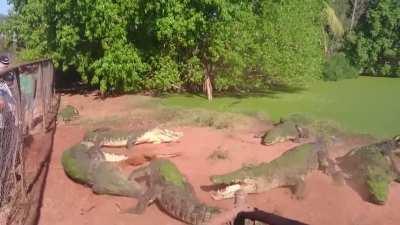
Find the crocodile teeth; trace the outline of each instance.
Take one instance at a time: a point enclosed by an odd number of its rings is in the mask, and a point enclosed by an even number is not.
[[[128,157],[124,155],[115,154],[104,152],[105,160],[106,161],[113,162],[117,162],[122,161],[127,159]]]
[[[214,200],[220,200],[228,198],[233,198],[236,191],[240,190],[241,189],[241,185],[239,184],[235,184],[233,185],[227,186],[226,188],[215,191],[217,192],[213,192],[212,191],[211,196]]]

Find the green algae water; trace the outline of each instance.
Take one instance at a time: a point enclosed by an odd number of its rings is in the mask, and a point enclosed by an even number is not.
[[[395,135],[400,134],[400,79],[394,78],[366,77],[361,77],[357,79],[344,80],[336,82],[317,82],[307,89],[293,92],[269,92],[261,95],[244,97],[216,97],[212,102],[208,102],[204,97],[191,95],[175,95],[169,96],[161,100],[162,104],[173,107],[196,108],[202,108],[220,111],[236,112],[249,114],[260,113],[265,115],[274,120],[278,120],[280,116],[285,116],[292,113],[303,113],[319,119],[327,119],[336,121],[344,128],[350,131],[370,134],[379,137],[389,137]]]

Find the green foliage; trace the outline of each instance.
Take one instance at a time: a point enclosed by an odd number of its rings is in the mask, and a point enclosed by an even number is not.
[[[330,5],[326,4],[325,5],[325,9],[324,9],[326,16],[326,22],[335,38],[339,39],[343,37],[344,33],[344,27],[338,16],[336,14],[335,10]]]
[[[340,21],[342,24],[345,31],[349,30],[349,29],[351,22],[351,14],[352,8],[351,1],[349,0],[330,0],[329,3],[330,6],[334,11],[337,17]]]
[[[77,70],[82,76],[83,81],[99,88],[102,92],[117,91],[137,91],[149,89],[162,92],[183,90],[200,91],[206,76],[211,78],[213,88],[219,91],[232,90],[247,90],[264,88],[273,81],[298,86],[321,77],[323,62],[322,40],[323,36],[321,12],[324,6],[322,0],[262,1],[203,0],[199,1],[183,0],[158,1],[154,0],[116,0],[68,0],[54,1],[34,0],[30,1],[10,0],[16,7],[4,29],[11,34],[16,34],[23,58],[32,59],[45,56],[53,59],[57,67],[64,70]]]
[[[102,92],[118,90],[116,91],[137,91],[142,89],[144,85],[143,78],[143,72],[147,70],[147,65],[143,63],[135,48],[129,45],[122,45],[113,44],[113,46],[106,51],[104,57],[97,60],[91,65],[91,68],[94,72],[91,80],[91,84],[99,87]]]
[[[400,66],[399,62],[400,56],[400,2],[397,0],[384,0],[380,1],[370,1],[366,16],[362,20],[353,35],[349,36],[349,54],[351,54],[353,61],[361,67],[363,68],[365,74],[381,76],[387,76],[400,77]]]
[[[163,92],[176,90],[180,90],[182,85],[179,68],[178,64],[177,64],[170,56],[163,57],[157,58],[153,60],[151,65],[152,71],[150,74],[150,78],[147,83],[147,88],[153,90],[157,90]]]
[[[324,80],[335,81],[343,79],[355,78],[358,76],[358,72],[356,68],[351,65],[349,61],[343,53],[338,53],[330,58],[326,63],[324,69],[323,73],[324,77]]]
[[[321,1],[308,0],[304,1],[295,0],[293,1],[277,1],[277,3],[270,1],[265,2],[263,9],[265,10],[263,18],[263,33],[261,37],[266,39],[263,45],[263,58],[262,65],[263,71],[279,80],[283,81],[290,84],[301,84],[305,81],[319,79],[322,73],[323,60],[322,41],[323,37],[321,15],[323,5]]]

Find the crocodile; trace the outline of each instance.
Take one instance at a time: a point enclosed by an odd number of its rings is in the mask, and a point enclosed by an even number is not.
[[[63,108],[62,108],[58,114],[59,117],[61,117],[62,121],[67,122],[69,122],[79,117],[79,112],[74,106],[70,105],[67,105]]]
[[[364,188],[368,194],[368,200],[373,203],[381,205],[385,204],[387,201],[390,188],[390,182],[395,181],[400,182],[400,172],[399,165],[397,165],[396,159],[400,151],[400,136],[396,136],[396,137],[353,149],[345,155],[337,159],[338,165],[347,178]]]
[[[135,207],[121,211],[124,213],[143,214],[148,204],[155,202],[160,208],[171,216],[186,223],[195,225],[206,224],[215,215],[221,213],[220,209],[201,203],[196,196],[193,188],[184,175],[177,169],[176,165],[169,160],[165,159],[155,159],[146,166],[137,169],[132,172],[129,178],[134,180],[139,178],[144,177],[147,182],[147,190],[143,195],[139,197],[139,201]]]
[[[246,166],[227,174],[210,176],[210,179],[213,185],[223,185],[227,187],[211,193],[213,200],[219,200],[229,198],[233,198],[236,191],[240,189],[247,193],[261,193],[277,187],[287,186],[291,188],[296,197],[300,199],[304,197],[304,180],[306,175],[313,170],[319,169],[328,174],[334,174],[333,161],[328,158],[326,143],[321,139],[317,139],[317,141],[300,145],[291,149],[284,153],[278,158],[271,161],[252,166]]]
[[[269,130],[262,135],[261,135],[261,144],[266,145],[272,145],[280,142],[291,141],[299,143],[301,139],[308,139],[315,138],[318,136],[325,136],[326,141],[334,140],[336,135],[340,134],[341,130],[337,126],[337,125],[329,121],[319,120],[314,120],[307,117],[301,114],[294,114],[282,119],[277,123]]]
[[[140,184],[133,180],[129,180],[123,173],[116,163],[106,160],[106,156],[104,152],[101,151],[99,146],[89,142],[81,142],[64,151],[61,158],[62,165],[65,172],[69,177],[77,182],[91,187],[92,191],[97,194],[105,194],[137,198],[144,193],[144,187]]]
[[[144,130],[132,131],[114,130],[107,128],[100,128],[87,132],[82,140],[95,143],[97,143],[101,146],[108,147],[126,147],[129,149],[134,145],[138,138],[144,134],[145,132]]]
[[[299,125],[299,124],[293,121],[286,121],[282,120],[277,124],[275,124],[273,128],[265,133],[262,137],[262,139],[261,144],[269,146],[280,142],[284,142],[290,140],[295,142],[299,142],[301,138],[305,138],[309,137],[305,129],[300,126]]]
[[[101,146],[110,147],[125,147],[129,149],[134,145],[145,143],[152,143],[157,144],[171,142],[175,142],[184,135],[180,132],[176,132],[169,130],[156,128],[148,131],[142,130],[131,131],[117,130],[113,130],[109,128],[100,128],[92,131],[87,132],[84,137],[84,141],[94,142]]]

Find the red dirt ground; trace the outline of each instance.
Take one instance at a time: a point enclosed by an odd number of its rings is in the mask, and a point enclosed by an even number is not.
[[[182,224],[160,211],[154,204],[149,207],[143,215],[119,214],[118,209],[129,207],[137,203],[134,199],[93,194],[90,189],[71,181],[64,173],[60,163],[60,158],[63,150],[80,141],[85,131],[85,127],[60,125],[57,129],[54,142],[54,147],[45,189],[39,225],[125,225],[129,224],[146,225],[175,225]],[[388,203],[383,206],[374,205],[365,201],[349,186],[340,186],[333,184],[331,178],[319,172],[315,172],[307,177],[306,195],[304,200],[295,200],[288,188],[278,188],[262,194],[250,195],[248,200],[250,204],[264,210],[315,225],[400,225],[400,184],[393,183]],[[145,153],[149,151],[159,153],[182,152],[182,156],[172,159],[193,185],[199,198],[206,203],[228,209],[233,207],[233,200],[213,201],[208,193],[199,187],[210,184],[208,177],[213,174],[219,174],[238,168],[245,163],[255,163],[274,159],[294,145],[290,143],[284,143],[269,147],[260,145],[250,132],[226,130],[217,130],[209,128],[179,127],[175,129],[184,132],[184,137],[177,143],[155,145],[147,144],[136,146],[130,150],[135,154]],[[83,115],[89,115],[86,110],[96,112],[99,117],[115,112],[115,107],[112,111],[106,104],[119,105],[129,98],[119,97],[105,101],[93,100],[93,96],[86,97],[78,96],[63,97],[64,102],[83,105]],[[229,151],[229,158],[225,160],[211,160],[207,157],[217,149]]]

